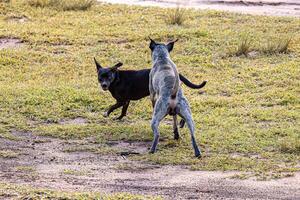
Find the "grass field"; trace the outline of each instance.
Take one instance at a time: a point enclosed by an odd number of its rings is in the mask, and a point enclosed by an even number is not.
[[[146,154],[131,156],[131,159],[166,165],[186,165],[195,170],[236,170],[251,173],[263,179],[289,176],[299,170],[300,148],[300,26],[300,19],[243,15],[222,12],[189,10],[185,12],[185,22],[181,26],[169,24],[166,19],[173,10],[154,8],[117,6],[97,4],[87,11],[62,11],[51,8],[32,7],[21,1],[13,1],[9,3],[0,3],[0,38],[16,38],[23,42],[16,48],[0,49],[0,137],[16,140],[11,131],[16,130],[65,139],[82,139],[94,136],[96,142],[106,144],[107,141],[152,141],[150,122],[152,110],[149,98],[130,103],[127,117],[120,122],[102,116],[103,112],[115,101],[109,93],[99,90],[93,57],[97,58],[105,67],[120,61],[124,63],[123,69],[136,69],[151,68],[151,63],[148,36],[159,41],[167,41],[175,38],[179,39],[171,55],[180,72],[194,82],[209,80],[202,93],[183,86],[183,90],[190,102],[197,130],[196,137],[204,156],[200,159],[194,159],[188,129],[181,129],[181,138],[180,142],[173,141],[172,126],[168,123],[163,123],[160,128],[162,137],[158,147],[159,151],[153,155]],[[236,56],[235,52],[247,34],[250,56]],[[271,49],[287,38],[291,38],[287,53],[277,53]],[[64,124],[59,122],[79,117],[84,118],[88,123],[76,124]],[[103,153],[115,153],[104,145]]]

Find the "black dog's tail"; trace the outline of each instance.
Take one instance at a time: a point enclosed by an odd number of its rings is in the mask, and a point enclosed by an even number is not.
[[[193,89],[199,89],[205,86],[207,82],[208,81],[203,81],[201,84],[197,85],[192,83],[182,75],[180,74],[179,73],[179,77],[182,82],[187,86]],[[184,119],[181,119],[180,124],[180,128],[183,128],[185,123]]]
[[[201,84],[197,85],[193,83],[191,83],[188,79],[183,76],[184,75],[179,74],[179,77],[182,82],[187,86],[193,89],[199,89],[205,86],[207,82],[208,81],[203,81]]]

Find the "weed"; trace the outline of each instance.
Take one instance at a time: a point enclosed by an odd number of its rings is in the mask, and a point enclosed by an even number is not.
[[[186,17],[186,13],[185,9],[179,7],[179,6],[175,9],[172,9],[169,13],[167,17],[166,23],[167,22],[168,24],[175,25],[181,25],[185,22],[187,18]]]
[[[243,55],[248,56],[249,51],[250,53],[251,42],[252,42],[248,35],[243,35],[245,36],[242,36],[238,42],[238,44],[235,54],[236,56],[240,56]]]
[[[269,54],[269,55],[273,54],[288,53],[288,48],[290,44],[292,38],[290,37],[285,37],[275,40],[268,40],[266,45],[261,47],[261,52],[265,54]]]

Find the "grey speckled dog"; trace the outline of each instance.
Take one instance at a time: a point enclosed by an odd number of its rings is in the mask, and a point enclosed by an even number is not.
[[[172,61],[169,54],[172,51],[174,44],[177,40],[169,43],[167,45],[159,43],[157,43],[153,40],[149,38],[151,41],[150,46],[149,46],[152,52],[152,59],[153,65],[150,74],[149,84],[150,96],[154,109],[151,123],[151,127],[154,134],[154,138],[150,153],[154,153],[156,149],[159,139],[159,131],[158,129],[160,121],[168,114],[173,116],[173,123],[174,139],[179,138],[179,135],[177,125],[177,115],[181,116],[186,122],[188,126],[191,135],[192,143],[196,157],[200,157],[201,153],[197,145],[194,134],[195,129],[193,120],[191,115],[191,111],[187,100],[184,96],[181,89],[179,79],[179,75],[176,66]]]

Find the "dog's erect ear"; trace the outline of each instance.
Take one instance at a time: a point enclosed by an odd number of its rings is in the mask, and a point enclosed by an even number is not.
[[[149,47],[151,50],[152,52],[157,44],[156,43],[156,42],[149,37],[150,41],[151,41]]]
[[[97,73],[102,67],[97,61],[95,57],[94,56],[94,60],[97,68]]]
[[[174,44],[174,43],[178,41],[178,39],[175,40],[170,42],[166,45],[166,46],[169,52],[171,52],[173,50]]]
[[[120,62],[119,62],[110,69],[115,70],[116,70],[124,64]]]

